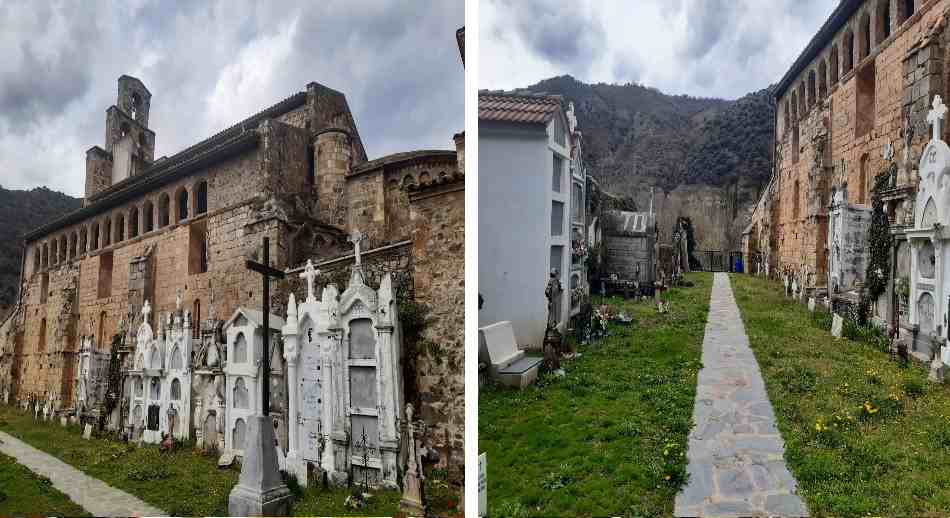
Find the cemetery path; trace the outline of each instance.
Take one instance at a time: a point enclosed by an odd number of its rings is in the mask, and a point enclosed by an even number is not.
[[[751,349],[727,273],[715,273],[710,303],[710,311],[705,330],[702,357],[703,368],[699,372],[693,418],[695,426],[690,434],[687,454],[689,481],[675,498],[674,516],[808,516],[807,507],[796,493],[797,483],[784,462],[784,442],[777,428],[773,408],[769,401],[759,367]]]
[[[35,473],[49,478],[55,487],[94,516],[166,516],[165,512],[149,505],[135,497],[94,478],[50,455],[35,448],[4,432],[0,432],[0,452],[12,457]]]

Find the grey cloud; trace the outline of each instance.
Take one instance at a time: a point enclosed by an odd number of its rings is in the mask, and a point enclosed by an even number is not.
[[[464,24],[463,1],[427,3],[329,0],[317,3],[304,0],[281,3],[279,8],[264,0],[212,0],[208,2],[147,2],[137,8],[100,1],[82,5],[85,12],[96,14],[92,23],[69,23],[66,31],[53,31],[29,64],[24,60],[13,70],[0,63],[0,162],[4,187],[25,188],[44,185],[82,196],[85,149],[102,144],[106,107],[115,102],[116,78],[124,72],[139,77],[153,94],[149,124],[156,133],[156,155],[169,155],[305,87],[308,81],[317,81],[346,94],[370,158],[411,148],[452,148],[451,135],[464,129],[464,73],[455,43],[455,30]],[[269,73],[256,81],[254,90],[225,114],[210,111],[215,90],[227,69],[239,61],[245,50],[282,34],[296,18],[296,33],[285,56],[258,63]],[[18,47],[31,40],[29,25],[41,17],[29,3],[0,6],[0,51],[11,54],[10,41]],[[253,59],[242,73],[255,75],[260,67]],[[3,36],[18,27],[25,27],[15,38]],[[54,56],[57,64],[42,68]]]
[[[607,49],[607,35],[602,21],[586,12],[583,7],[573,2],[567,3],[548,0],[520,0],[516,2],[503,1],[501,5],[506,12],[505,17],[511,20],[513,25],[510,29],[516,32],[529,48],[539,56],[555,64],[572,68],[576,75],[584,76],[587,70],[599,54]]]
[[[732,32],[731,25],[740,17],[743,7],[741,3],[734,0],[694,0],[686,5],[685,12],[687,23],[687,31],[684,52],[687,59],[696,59],[704,57],[723,39],[728,37]]]

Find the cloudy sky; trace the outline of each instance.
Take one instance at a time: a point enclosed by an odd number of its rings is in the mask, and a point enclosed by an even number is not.
[[[116,101],[116,79],[124,73],[140,78],[152,94],[149,125],[156,133],[156,157],[172,154],[296,92],[315,80],[346,94],[370,159],[393,152],[424,148],[453,149],[452,135],[464,129],[464,74],[455,40],[455,30],[465,24],[463,0],[423,2],[340,0],[298,1],[238,0],[167,2],[158,0],[53,2],[2,0],[0,10],[0,185],[11,190],[46,186],[78,197],[83,195],[86,150],[95,145],[104,146],[105,110]]]
[[[658,88],[666,93],[710,97],[735,98],[777,82],[837,5],[839,0],[615,0],[566,2],[554,0],[481,0],[479,15],[480,74],[478,88],[507,89],[526,86],[552,76],[568,74],[587,82],[627,83],[634,82]]]

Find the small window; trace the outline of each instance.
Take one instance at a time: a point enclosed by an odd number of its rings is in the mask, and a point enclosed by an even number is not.
[[[551,236],[560,236],[564,234],[564,202],[552,201],[551,222]]]
[[[235,339],[234,350],[234,356],[233,361],[236,363],[247,363],[247,345],[246,340],[243,333],[239,333]]]
[[[158,224],[160,228],[169,225],[169,206],[170,202],[168,193],[164,193],[160,196],[159,203],[159,222]]]
[[[843,48],[843,72],[846,74],[852,70],[854,65],[854,33],[849,29],[844,35]]]
[[[125,221],[124,216],[120,214],[117,217],[115,224],[115,238],[114,242],[117,243],[124,241],[125,237]]]
[[[208,254],[207,235],[206,220],[200,220],[190,223],[189,228],[189,274],[193,275],[207,272],[208,268]]]
[[[563,176],[563,159],[556,152],[553,155],[552,180],[552,190],[559,193],[562,192]]]
[[[189,214],[188,205],[188,192],[182,187],[178,192],[176,196],[177,211],[178,217],[178,221],[181,221],[187,219]]]
[[[134,238],[138,236],[139,232],[139,216],[138,207],[132,207],[129,212],[129,237]]]
[[[151,201],[146,201],[143,208],[144,232],[146,233],[151,232],[154,228],[154,206]]]
[[[194,210],[196,215],[206,213],[208,209],[208,198],[207,200],[208,189],[206,181],[201,181],[196,185],[194,198],[195,196]]]
[[[111,220],[107,218],[103,224],[102,239],[102,246],[104,247],[110,245],[112,236],[112,224]]]
[[[171,400],[175,401],[179,401],[181,398],[181,385],[180,381],[176,378],[174,378],[171,383],[170,396]]]
[[[831,85],[837,84],[839,79],[839,69],[838,48],[836,44],[833,44],[829,56],[829,81]]]
[[[79,238],[79,248],[78,250],[79,254],[84,254],[87,252],[88,240],[88,234],[87,230],[84,226],[80,231]]]
[[[98,294],[98,298],[103,298],[111,296],[112,284],[113,262],[113,252],[107,252],[99,256]]]
[[[95,223],[92,228],[92,239],[90,243],[89,250],[96,250],[99,248],[100,234],[100,227],[98,223]]]

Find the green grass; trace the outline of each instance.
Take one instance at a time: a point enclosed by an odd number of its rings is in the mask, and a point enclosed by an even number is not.
[[[11,457],[0,454],[0,516],[90,516],[83,508],[72,501],[64,494],[55,488],[48,478],[35,474],[27,468],[19,464]]]
[[[786,447],[786,459],[813,516],[850,516],[865,515],[906,516],[944,514],[950,507],[950,387],[928,383],[926,371],[918,366],[903,368],[877,346],[844,339],[835,340],[824,327],[827,318],[812,318],[806,307],[783,297],[779,284],[744,275],[730,276],[752,348],[759,363]]]
[[[699,273],[687,276],[696,286],[672,290],[663,296],[673,304],[670,313],[659,315],[653,302],[636,303],[613,297],[605,302],[634,316],[635,323],[628,327],[611,324],[612,335],[595,345],[580,347],[581,358],[565,363],[566,378],[540,377],[538,385],[521,391],[491,387],[479,393],[479,451],[487,453],[489,512],[491,516],[671,516],[674,497],[685,480],[685,449],[689,432],[712,279],[712,275]]]
[[[28,415],[12,407],[0,405],[0,429],[54,456],[92,476],[136,496],[146,502],[174,515],[226,516],[228,495],[240,476],[239,467],[220,469],[216,465],[217,457],[202,454],[186,446],[171,453],[161,453],[155,445],[141,447],[104,438],[82,439],[79,427],[62,427],[56,424],[35,421]],[[292,488],[296,497],[291,511],[297,515],[378,516],[397,514],[401,493],[394,491],[373,490],[368,505],[359,509],[348,508],[344,503],[351,490],[344,488]],[[426,482],[431,508],[442,515],[457,513],[458,488],[451,488],[444,482],[445,476],[437,471],[429,474]],[[0,511],[6,509],[0,501]]]

